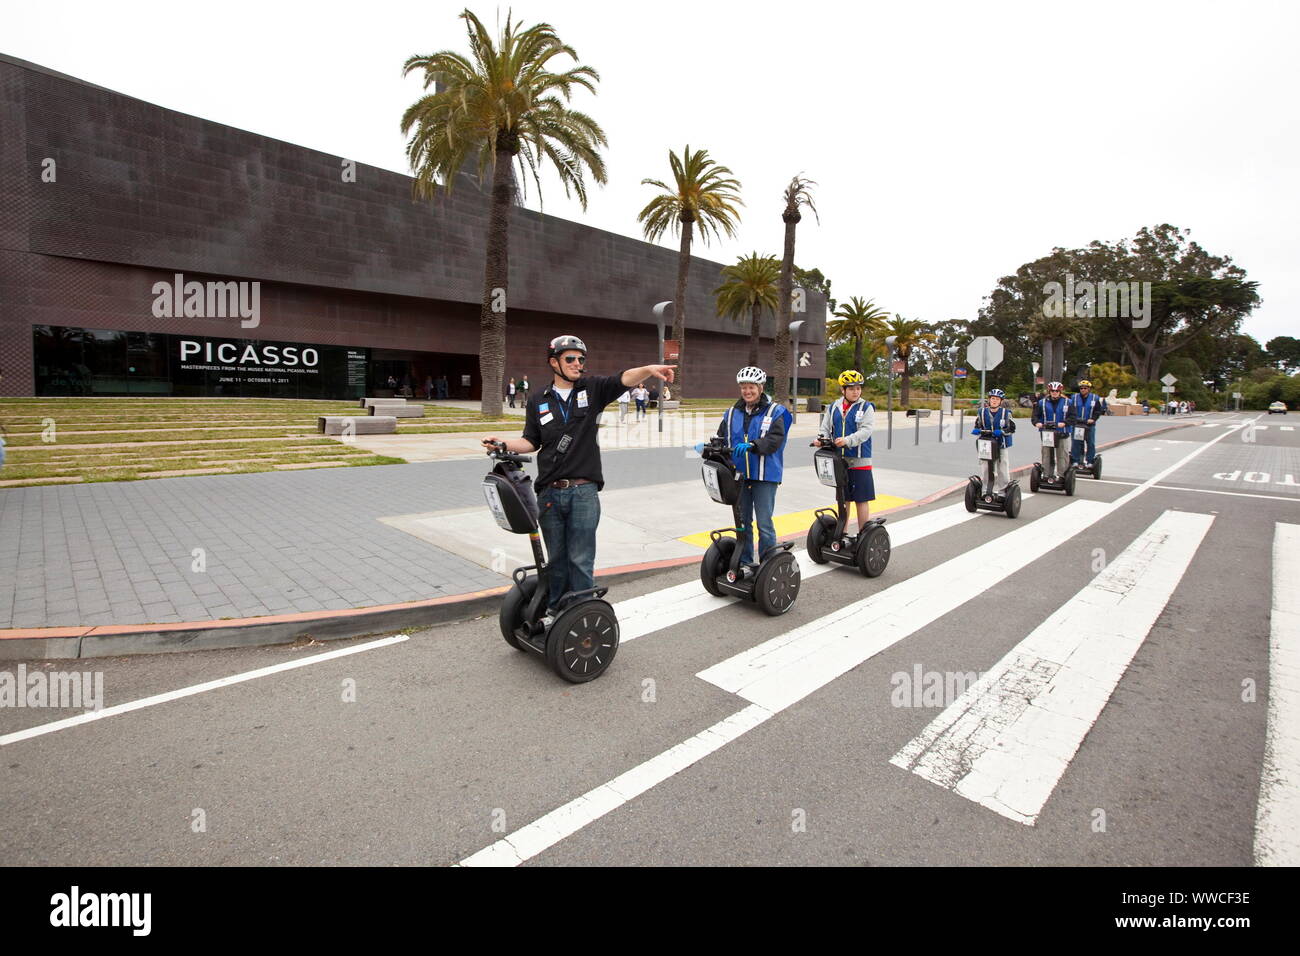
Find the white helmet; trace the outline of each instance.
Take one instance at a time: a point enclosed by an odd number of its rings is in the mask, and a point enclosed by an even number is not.
[[[751,366],[747,366],[738,371],[736,378],[737,384],[752,383],[761,386],[765,384],[766,380],[766,374],[762,369]]]

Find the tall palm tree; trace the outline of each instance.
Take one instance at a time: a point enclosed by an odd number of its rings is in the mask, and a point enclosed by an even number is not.
[[[891,314],[875,306],[874,300],[865,301],[854,295],[847,304],[841,304],[833,314],[837,318],[828,323],[827,332],[831,341],[836,343],[852,340],[854,345],[854,368],[861,372],[864,365],[864,344],[869,346],[873,354],[882,354],[879,343],[887,333],[883,332],[885,321]]]
[[[748,365],[757,366],[759,362],[760,327],[762,311],[766,309],[775,312],[778,304],[777,288],[780,266],[775,256],[761,256],[756,251],[750,255],[738,257],[737,263],[723,268],[722,273],[726,281],[714,291],[717,307],[717,314],[739,322],[749,318],[751,322]]]
[[[685,358],[686,291],[690,261],[690,251],[696,226],[707,245],[709,237],[734,236],[739,220],[738,206],[743,205],[738,193],[741,184],[731,176],[731,170],[709,159],[707,150],[701,149],[694,152],[687,145],[681,158],[670,150],[669,159],[672,176],[671,184],[652,179],[643,179],[642,184],[662,189],[637,216],[646,238],[653,243],[669,230],[680,232],[680,241],[677,282],[674,299],[673,337],[679,345],[676,391],[679,397],[685,397]]]
[[[518,163],[522,180],[526,166],[541,193],[538,167],[549,162],[556,170],[568,196],[572,190],[585,210],[587,198],[585,174],[601,185],[607,181],[606,168],[598,149],[607,145],[605,134],[591,117],[566,105],[575,87],[594,93],[599,74],[584,64],[553,73],[551,61],[561,55],[577,61],[577,54],[544,22],[524,29],[521,21],[509,21],[495,40],[468,8],[459,16],[466,21],[470,58],[451,50],[409,57],[402,73],[424,72],[424,89],[435,88],[408,107],[402,118],[402,135],[410,135],[406,153],[415,178],[416,197],[431,197],[441,190],[450,191],[467,161],[476,160],[479,182],[491,182],[483,295],[480,316],[481,414],[494,417],[501,413],[508,277],[509,214],[516,188],[514,165]]]
[[[886,321],[879,340],[883,349],[885,337],[892,336],[896,338],[894,349],[897,356],[904,364],[901,379],[900,405],[906,406],[909,402],[911,370],[911,360],[914,352],[925,352],[937,341],[937,337],[921,320],[908,320],[897,314],[893,319]]]
[[[792,311],[793,277],[796,227],[801,220],[800,206],[807,206],[820,221],[809,187],[817,184],[797,174],[784,191],[783,198],[784,248],[778,293],[780,303],[777,321],[774,364],[776,382],[775,391],[776,400],[783,403],[789,398],[789,389],[792,372],[791,365],[789,328]]]

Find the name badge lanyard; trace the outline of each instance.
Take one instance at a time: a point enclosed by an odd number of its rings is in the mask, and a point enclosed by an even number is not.
[[[564,423],[567,427],[570,417],[570,412],[568,406],[568,400],[561,399],[557,392],[552,391],[556,401],[557,407],[561,413]],[[570,399],[572,399],[574,393],[570,392]]]

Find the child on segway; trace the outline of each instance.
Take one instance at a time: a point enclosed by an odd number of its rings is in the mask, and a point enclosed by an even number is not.
[[[1070,431],[1069,426],[1069,403],[1063,392],[1063,383],[1053,380],[1048,387],[1048,393],[1033,405],[1031,421],[1040,434],[1041,462],[1033,465],[1030,475],[1030,490],[1035,493],[1041,488],[1064,491],[1068,495],[1072,495],[1074,490],[1074,479],[1069,460]]]
[[[965,503],[968,511],[974,512],[978,509],[1004,512],[1009,517],[1014,518],[1019,514],[1020,494],[1018,483],[1009,479],[1010,467],[1008,450],[1012,446],[1015,423],[1011,410],[1004,405],[1005,395],[1002,389],[992,388],[988,393],[986,405],[979,410],[971,434],[977,437],[977,451],[982,467],[982,474],[969,478]]]
[[[1069,402],[1069,424],[1073,434],[1071,460],[1078,473],[1097,478],[1101,477],[1101,460],[1096,451],[1096,420],[1109,412],[1105,400],[1092,392],[1092,383],[1086,379],[1078,381],[1078,390]]]
[[[857,565],[865,576],[874,577],[883,572],[890,555],[889,536],[883,527],[884,519],[870,519],[870,503],[875,497],[872,463],[872,434],[874,427],[874,405],[862,399],[863,375],[855,370],[845,370],[837,379],[843,396],[827,408],[814,444],[820,447],[813,457],[820,482],[836,488],[837,509],[818,509],[808,534],[806,547],[810,558],[818,564],[831,560]],[[847,534],[849,501],[856,505],[857,535]]]

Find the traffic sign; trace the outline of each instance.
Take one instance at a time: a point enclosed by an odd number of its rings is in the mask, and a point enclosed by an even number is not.
[[[906,364],[904,360],[895,360],[892,364],[892,372],[895,374],[902,374],[906,369]]]
[[[966,378],[968,374],[967,369],[959,367],[954,369],[953,377],[957,379],[962,379]]]
[[[1179,380],[1171,374],[1168,373],[1160,379],[1165,386],[1173,386]]]
[[[1162,387],[1162,391],[1168,394],[1176,392],[1175,386],[1167,384]]]
[[[1234,392],[1231,396],[1235,399],[1241,399],[1243,396],[1243,394],[1239,392]]]
[[[967,358],[970,366],[979,371],[988,371],[994,369],[1002,360],[1004,353],[1002,344],[996,339],[991,336],[981,336],[972,340],[967,350]]]

